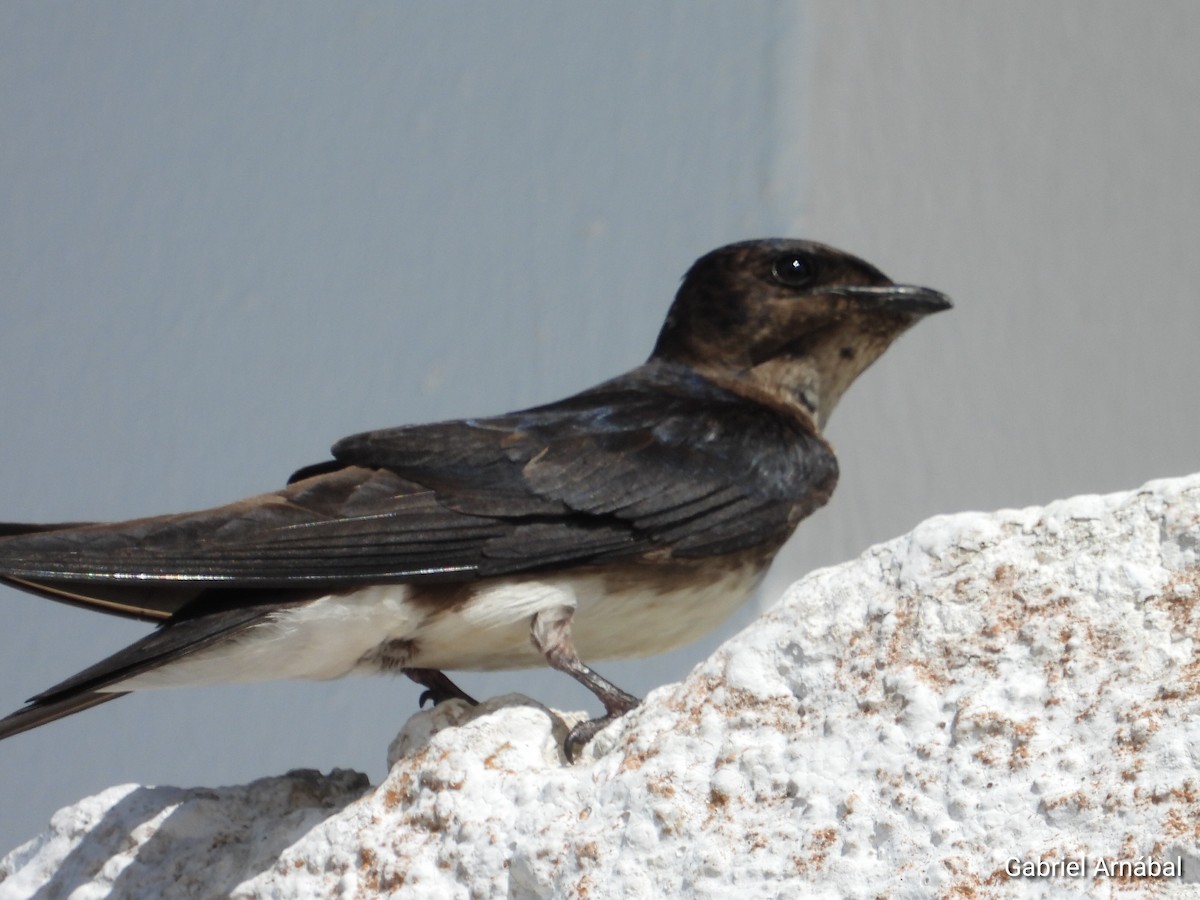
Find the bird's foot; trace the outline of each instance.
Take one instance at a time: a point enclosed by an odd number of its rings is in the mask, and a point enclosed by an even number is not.
[[[578,673],[577,678],[589,687],[605,706],[606,712],[604,716],[580,722],[571,728],[564,742],[563,748],[567,761],[573,763],[577,758],[579,753],[593,737],[607,726],[638,706],[640,702],[638,698],[618,688],[587,667],[580,664],[585,673],[582,678]]]
[[[606,716],[579,723],[570,730],[563,746],[567,762],[574,762],[580,750],[604,727],[639,705],[639,699],[617,687],[581,661],[574,648],[570,625],[573,608],[563,607],[539,612],[534,618],[531,628],[531,639],[551,667],[567,674],[586,687],[604,704]]]
[[[574,763],[585,746],[601,731],[610,724],[624,715],[623,711],[583,721],[578,723],[570,729],[563,745],[564,754],[569,763]],[[630,708],[637,705],[636,701]]]
[[[462,690],[440,670],[419,668],[406,668],[402,670],[409,679],[427,688],[419,697],[419,707],[423,709],[427,702],[432,702],[435,706],[451,699],[459,699],[472,706],[478,705],[478,701]]]

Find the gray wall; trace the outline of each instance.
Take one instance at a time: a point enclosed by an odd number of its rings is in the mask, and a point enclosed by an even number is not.
[[[762,593],[767,602],[806,570],[847,558],[934,513],[1035,503],[1074,493],[1113,490],[1196,469],[1200,237],[1200,5],[1182,2],[816,3],[605,5],[524,4],[521,16],[489,5],[315,5],[7,4],[0,7],[0,419],[3,423],[0,519],[118,518],[201,507],[278,486],[292,467],[323,458],[332,439],[363,428],[512,409],[580,389],[639,362],[647,354],[680,275],[695,256],[727,240],[778,233],[817,238],[863,255],[895,277],[947,290],[959,307],[911,333],[852,390],[829,427],[844,470],[834,502],[801,528]],[[0,849],[33,835],[57,806],[114,783],[232,783],[297,767],[355,767],[380,776],[387,742],[415,706],[415,686],[379,679],[195,690],[133,697],[0,744]],[[0,590],[0,712],[142,634],[146,629]],[[711,640],[660,658],[600,668],[637,693],[678,678],[755,612],[750,607]],[[566,678],[537,671],[460,679],[479,695],[519,690],[566,709],[596,705]]]

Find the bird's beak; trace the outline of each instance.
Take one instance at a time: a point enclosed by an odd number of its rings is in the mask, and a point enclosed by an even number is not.
[[[864,305],[883,310],[919,315],[926,315],[949,309],[954,305],[947,296],[934,289],[912,285],[895,284],[882,286],[848,286],[835,288],[831,293],[850,297],[864,301]]]

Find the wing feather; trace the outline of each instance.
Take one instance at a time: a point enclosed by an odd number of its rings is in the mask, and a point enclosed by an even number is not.
[[[457,421],[369,432],[342,440],[334,446],[335,465],[319,464],[282,490],[210,510],[110,524],[89,524],[46,530],[1,529],[0,578],[75,602],[86,602],[93,584],[97,607],[112,606],[121,585],[138,597],[124,613],[152,619],[174,614],[196,599],[198,586],[235,588],[338,587],[361,583],[436,578],[459,580],[558,566],[634,560],[646,555],[708,556],[781,543],[796,522],[826,500],[838,474],[832,452],[812,427],[711,384],[689,370],[658,363],[561,402],[491,419]]]

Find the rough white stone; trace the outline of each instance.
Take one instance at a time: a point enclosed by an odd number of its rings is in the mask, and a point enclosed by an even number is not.
[[[1200,882],[1200,636],[1200,476],[1151,483],[1138,492],[1057,502],[1041,508],[939,517],[847,564],[813,573],[795,585],[780,603],[679,683],[655,690],[641,709],[599,735],[576,766],[565,765],[559,749],[570,721],[521,696],[500,697],[473,710],[453,702],[413,717],[390,747],[391,774],[375,787],[353,772],[296,772],[239,787],[204,790],[118,786],[57,813],[46,832],[0,860],[0,898],[30,897],[367,897],[854,897],[1186,895]],[[1085,858],[1086,875],[1009,879],[1005,863]],[[1117,878],[1094,872],[1099,859],[1146,865],[1183,862],[1182,878]]]

